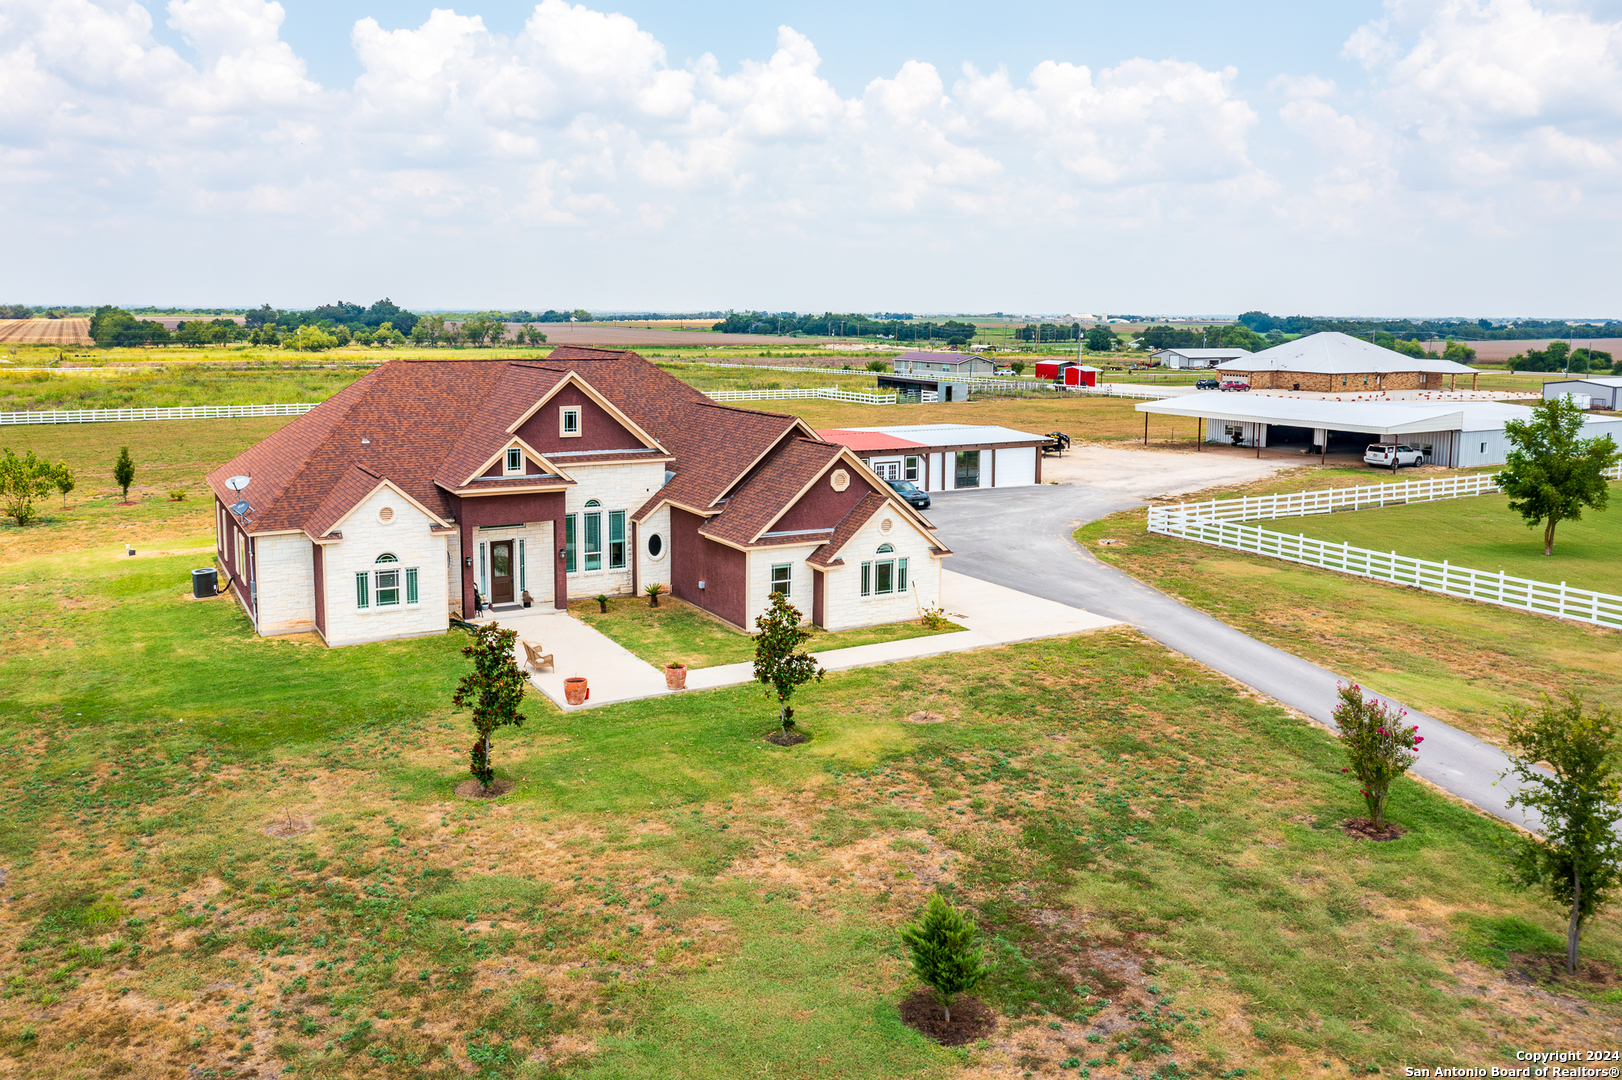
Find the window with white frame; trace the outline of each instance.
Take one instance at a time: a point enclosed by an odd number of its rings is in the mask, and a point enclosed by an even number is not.
[[[786,599],[790,596],[792,573],[792,564],[776,564],[771,567],[771,592],[780,594]]]
[[[909,456],[904,459],[904,465],[903,478],[908,481],[916,482],[919,478],[919,465],[920,459],[916,456]]]
[[[895,557],[893,545],[883,544],[876,551],[877,559],[862,563],[860,570],[860,588],[862,596],[889,595],[906,592],[908,588],[908,559]]]
[[[378,607],[397,606],[401,603],[401,569],[397,566],[398,560],[393,554],[385,553],[377,558],[376,562],[381,565],[374,571],[375,579],[375,602]]]
[[[507,449],[505,453],[505,474],[510,475],[522,475],[524,471],[524,465],[522,451],[517,447]]]
[[[608,539],[609,549],[609,569],[624,569],[627,564],[626,523],[626,511],[611,511],[608,515],[609,535]]]
[[[581,409],[577,407],[561,407],[560,412],[560,435],[564,437],[577,437],[581,435]]]
[[[588,572],[602,570],[602,514],[599,500],[591,500],[586,503],[586,509],[583,515],[583,569]]]
[[[374,569],[355,573],[356,609],[386,608],[417,604],[419,600],[419,572],[416,567],[400,567],[398,557],[391,553],[382,553],[375,561]]]

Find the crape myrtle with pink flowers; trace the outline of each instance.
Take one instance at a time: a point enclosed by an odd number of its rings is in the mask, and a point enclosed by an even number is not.
[[[1371,826],[1378,831],[1384,828],[1384,813],[1391,783],[1407,771],[1417,759],[1419,744],[1425,740],[1418,733],[1418,726],[1406,724],[1407,710],[1394,711],[1379,699],[1367,698],[1358,684],[1342,684],[1338,690],[1339,702],[1332,715],[1350,764],[1341,771],[1354,775],[1361,785],[1360,793],[1366,802]]]

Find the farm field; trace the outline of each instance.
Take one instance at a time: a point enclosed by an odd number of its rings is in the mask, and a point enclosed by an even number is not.
[[[1576,691],[1595,703],[1622,710],[1622,685],[1615,679],[1615,657],[1622,633],[1541,616],[1145,532],[1146,512],[1142,509],[1113,515],[1077,529],[1076,542],[1090,554],[1267,643],[1383,689],[1411,705],[1486,740],[1500,742],[1502,714],[1510,705],[1535,703],[1540,693]],[[1187,497],[1187,501],[1239,493],[1250,495],[1367,483],[1367,476],[1352,470],[1306,468],[1243,488],[1215,490]],[[1378,509],[1307,519],[1319,527],[1390,512]],[[1478,499],[1426,505],[1440,507],[1482,501]]]
[[[89,334],[90,322],[89,318],[67,318],[63,319],[22,319],[0,320],[0,345],[32,345],[63,346],[92,344]]]
[[[644,597],[611,598],[606,615],[594,599],[570,601],[571,614],[658,668],[676,660],[694,668],[754,661],[754,637],[724,624],[678,598],[664,593],[655,609]],[[888,625],[831,632],[811,626],[812,636],[804,648],[816,652],[960,631],[963,627],[949,623],[937,631],[926,628],[917,619]]]
[[[525,725],[497,739],[495,764],[518,788],[495,802],[459,800],[468,724],[447,702],[463,661],[460,634],[329,651],[304,638],[258,640],[231,601],[183,598],[196,553],[124,557],[117,518],[86,519],[63,545],[69,515],[32,528],[57,541],[0,548],[0,858],[9,899],[0,910],[0,1052],[16,1078],[294,1074],[333,1077],[937,1077],[1238,1075],[1341,1078],[1458,1057],[1507,1065],[1524,1045],[1607,1045],[1622,1014],[1614,984],[1538,987],[1518,973],[1561,946],[1559,917],[1497,883],[1495,842],[1504,829],[1406,780],[1392,794],[1405,837],[1379,846],[1347,838],[1335,824],[1361,810],[1328,735],[1124,629],[834,675],[795,702],[811,743],[786,750],[762,742],[775,710],[755,688],[695,693],[564,715],[534,695]],[[902,1025],[897,1007],[915,992],[895,932],[937,888],[974,913],[997,969],[980,994],[998,1020],[984,1041],[944,1050]],[[149,525],[157,552],[208,543],[207,514]],[[1615,916],[1599,919],[1584,947],[1603,974],[1622,960]]]
[[[1530,528],[1508,508],[1506,495],[1485,495],[1468,498],[1256,522],[1262,528],[1384,551],[1396,550],[1398,554],[1496,573],[1500,569],[1509,575],[1613,593],[1622,593],[1622,521],[1614,508],[1603,512],[1586,511],[1582,520],[1561,522],[1557,528],[1553,556],[1542,556],[1542,527]]]

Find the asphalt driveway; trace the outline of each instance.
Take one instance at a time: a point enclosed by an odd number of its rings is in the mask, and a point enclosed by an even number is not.
[[[1075,484],[932,494],[933,506],[926,514],[939,526],[938,535],[955,552],[948,563],[954,571],[1124,621],[1170,648],[1227,675],[1331,728],[1337,687],[1344,679],[1334,672],[1259,641],[1098,561],[1071,541],[1072,531],[1083,523],[1143,504],[1134,495]],[[1495,747],[1409,707],[1409,715],[1427,741],[1412,772],[1502,819],[1536,828],[1542,823],[1504,805],[1513,788],[1492,784],[1508,766],[1508,759]],[[1400,702],[1381,694],[1382,699],[1404,708]]]

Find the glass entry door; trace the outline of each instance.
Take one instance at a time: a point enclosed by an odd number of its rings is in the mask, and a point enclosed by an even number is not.
[[[513,540],[494,541],[490,546],[491,580],[491,604],[513,603],[514,597]]]

